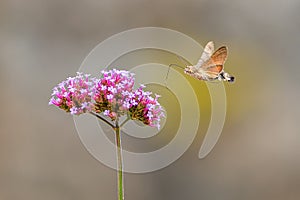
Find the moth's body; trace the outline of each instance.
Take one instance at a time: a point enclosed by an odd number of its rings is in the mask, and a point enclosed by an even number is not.
[[[215,78],[211,78],[204,70],[200,68],[198,69],[194,66],[187,66],[184,71],[184,73],[185,73],[197,79],[205,81],[212,81],[217,79]]]
[[[184,73],[185,73],[197,79],[205,81],[212,81],[216,80],[223,81],[234,82],[234,77],[223,71],[217,74],[214,73],[210,74],[202,69],[202,68],[197,69],[195,66],[186,66]]]
[[[228,51],[226,46],[223,46],[218,49],[214,52],[214,44],[212,41],[207,43],[201,56],[197,64],[192,66],[186,66],[184,70],[185,73],[197,79],[205,81],[213,81],[215,80],[232,82],[234,81],[234,77],[224,71],[224,64],[227,58],[227,53]]]

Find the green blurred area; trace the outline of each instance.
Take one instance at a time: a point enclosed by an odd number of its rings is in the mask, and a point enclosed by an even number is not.
[[[152,1],[148,0],[134,1],[107,1],[74,1],[2,0],[0,4],[0,87],[1,94],[0,143],[0,199],[7,200],[64,199],[116,199],[116,172],[98,162],[86,151],[77,134],[72,117],[48,104],[52,88],[67,77],[75,74],[86,55],[99,43],[112,35],[131,28],[150,26],[155,26],[173,29],[190,36],[203,45],[213,39],[216,46],[227,45],[229,49],[229,56],[225,65],[225,70],[234,75],[237,81],[233,84],[225,84],[228,105],[225,125],[221,137],[212,152],[203,160],[198,160],[198,153],[210,120],[210,99],[206,84],[186,76],[196,92],[201,112],[200,129],[192,145],[184,155],[173,164],[156,172],[144,174],[125,174],[125,199],[204,199],[257,200],[276,199],[298,200],[300,196],[299,188],[300,182],[300,133],[298,124],[300,111],[298,104],[300,84],[298,61],[299,48],[300,18],[299,14],[300,2],[296,0],[284,1],[236,1],[178,0]],[[142,151],[159,148],[170,141],[174,136],[179,118],[174,115],[162,134],[141,143],[136,139],[129,137],[125,139],[128,149]],[[118,66],[141,64],[131,58],[141,55],[141,59],[164,64],[181,63],[176,56],[158,51],[147,50],[128,53],[112,64]],[[172,94],[167,92],[165,88],[153,85],[147,88],[162,93],[172,100],[168,109],[178,114],[178,103]]]

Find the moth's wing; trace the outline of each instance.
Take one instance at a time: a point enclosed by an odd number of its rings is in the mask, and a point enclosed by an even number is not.
[[[213,79],[211,80],[216,79],[217,79],[219,75],[219,72],[215,71],[206,71],[204,72],[207,77],[209,77],[209,79]]]
[[[228,51],[226,46],[223,46],[218,49],[211,55],[210,59],[205,62],[201,67],[205,72],[209,71],[210,72],[219,73],[223,70],[225,61],[226,61],[227,57]]]
[[[218,76],[220,72],[219,71],[220,67],[219,69],[219,65],[218,67],[215,67],[211,69],[215,69],[217,70],[213,70],[205,71],[205,73],[210,75],[213,76]]]
[[[204,48],[204,50],[197,64],[196,65],[197,68],[200,68],[205,62],[209,60],[212,55],[214,51],[214,45],[213,41],[209,41],[211,42],[208,42]]]

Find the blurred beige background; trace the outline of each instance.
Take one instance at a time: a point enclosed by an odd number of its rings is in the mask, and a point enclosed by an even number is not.
[[[146,0],[125,1],[107,0],[98,1],[92,0],[81,1],[59,0],[50,1],[42,0],[1,0],[0,5],[0,89],[1,93],[0,144],[0,200],[47,200],[116,199],[116,172],[95,160],[85,149],[81,143],[75,129],[72,117],[48,105],[52,87],[67,77],[75,74],[86,55],[100,42],[112,35],[131,28],[150,26],[157,26],[173,29],[189,35],[203,45],[210,40],[214,40],[217,46],[224,44],[229,46],[230,54],[225,68],[238,78],[235,84],[226,84],[228,107],[226,123],[221,138],[211,153],[203,160],[198,160],[198,151],[205,133],[209,117],[207,106],[210,97],[204,92],[198,94],[203,106],[201,113],[200,131],[191,147],[182,157],[170,166],[159,171],[146,174],[125,174],[125,187],[126,199],[179,199],[266,200],[300,200],[300,130],[299,126],[300,72],[298,59],[300,40],[300,18],[299,14],[300,2],[296,0],[280,1],[253,1],[189,0],[185,1],[175,0],[154,1]],[[205,83],[199,83],[201,88],[205,89]]]

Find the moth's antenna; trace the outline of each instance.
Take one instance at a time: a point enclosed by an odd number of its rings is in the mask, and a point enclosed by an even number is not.
[[[170,69],[171,66],[175,66],[181,68],[181,69],[185,69],[185,68],[179,65],[175,64],[170,64],[169,66],[165,80],[165,87],[167,84],[167,80]]]

